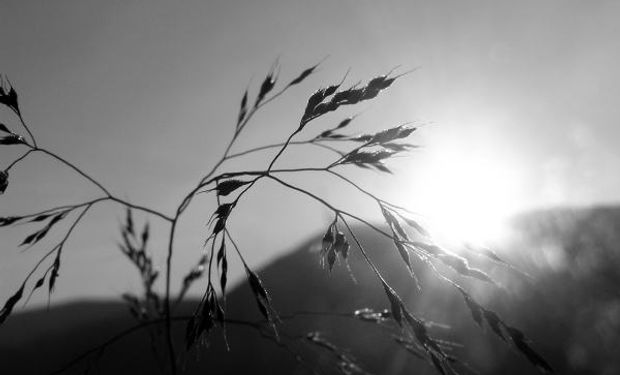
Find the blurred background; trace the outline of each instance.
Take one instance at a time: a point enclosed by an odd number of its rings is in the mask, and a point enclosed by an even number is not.
[[[346,86],[395,70],[399,73],[415,69],[374,100],[320,119],[298,137],[306,140],[350,115],[358,115],[348,132],[370,132],[411,121],[420,128],[410,138],[420,148],[390,164],[393,176],[347,167],[341,171],[381,197],[414,210],[439,239],[448,243],[464,240],[488,245],[535,278],[534,286],[507,272],[497,272],[509,292],[481,291],[480,298],[535,339],[563,373],[618,373],[618,366],[608,350],[618,342],[618,213],[615,205],[620,197],[619,110],[614,100],[620,93],[618,22],[620,4],[610,1],[523,1],[519,2],[477,1],[223,1],[107,1],[3,1],[0,5],[0,70],[18,91],[21,110],[41,146],[60,154],[94,176],[119,197],[172,214],[181,199],[221,155],[234,130],[239,102],[246,88],[255,94],[265,75],[277,60],[281,85],[323,59],[317,73],[258,114],[234,147],[235,152],[284,140],[296,127],[309,95],[318,88],[337,82],[347,73]],[[307,259],[334,296],[342,294],[337,275],[329,279],[304,246],[327,226],[331,218],[323,206],[266,181],[250,191],[230,224],[251,267],[280,274],[276,259]],[[52,306],[68,309],[66,303],[89,300],[106,305],[126,291],[140,290],[140,281],[117,247],[124,210],[113,204],[93,208],[67,244]],[[62,165],[42,155],[31,155],[11,171],[9,188],[0,199],[0,217],[95,199],[101,192]],[[33,229],[28,225],[0,231],[0,301],[10,296],[46,249],[44,244],[22,252],[18,245]],[[173,279],[176,285],[200,255],[214,201],[206,196],[189,208],[179,227]],[[381,220],[375,204],[335,180],[317,174],[301,174],[288,179],[369,220]],[[460,299],[445,288],[419,310],[452,321],[455,338],[479,335]],[[498,355],[495,337],[487,335],[466,354],[483,373],[534,368],[510,351]],[[278,162],[279,167],[318,166],[330,162],[334,156],[317,148],[301,146],[289,149]],[[164,265],[166,223],[137,214],[138,223],[148,219],[153,229],[153,255],[159,269]],[[229,162],[221,170],[264,168],[275,153],[267,151]],[[362,305],[385,305],[380,295],[336,306],[325,302],[325,309],[355,309]],[[47,304],[47,295],[39,293],[22,312],[33,317]],[[2,169],[24,151],[14,146],[0,149]],[[0,121],[15,131],[21,129],[8,109],[0,108]],[[236,286],[243,274],[238,261],[231,259],[232,283]],[[405,273],[395,258],[384,266],[398,275]],[[288,304],[296,293],[274,290]],[[34,346],[23,332],[24,340],[21,353]],[[429,282],[424,297],[442,286]],[[201,296],[201,288],[193,288],[189,295]],[[411,367],[394,365],[394,373]]]

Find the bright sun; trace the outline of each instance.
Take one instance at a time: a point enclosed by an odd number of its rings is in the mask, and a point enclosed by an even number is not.
[[[521,181],[515,169],[504,160],[495,156],[469,152],[458,152],[452,147],[442,148],[442,153],[433,158],[425,165],[423,170],[416,172],[412,184],[417,192],[411,205],[426,218],[429,226],[434,237],[443,242],[468,242],[482,244],[499,239],[503,235],[505,220],[518,209],[518,195]]]

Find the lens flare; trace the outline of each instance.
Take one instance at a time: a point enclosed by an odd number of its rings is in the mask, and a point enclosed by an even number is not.
[[[439,157],[433,158],[431,163],[427,164],[423,170],[416,174],[414,184],[417,191],[415,202],[411,202],[412,207],[425,216],[430,230],[436,240],[451,243],[469,243],[484,244],[501,239],[505,232],[505,223],[509,216],[519,210],[519,201],[520,179],[515,169],[500,159],[481,155],[470,155],[454,152],[445,152]]]

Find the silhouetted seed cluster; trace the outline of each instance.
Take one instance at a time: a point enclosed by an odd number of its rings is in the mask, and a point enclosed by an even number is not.
[[[414,145],[407,143],[399,143],[395,142],[407,137],[417,129],[404,124],[396,127],[391,128],[372,134],[366,134],[350,137],[343,136],[338,138],[361,142],[365,144],[354,149],[348,153],[334,165],[347,164],[352,164],[362,168],[374,168],[380,171],[391,173],[391,171],[384,165],[384,161],[400,152],[407,151],[415,147]],[[329,133],[329,137],[332,138],[338,134]]]
[[[22,219],[22,217],[12,216],[8,217],[0,217],[0,227],[8,226]]]
[[[226,246],[225,237],[222,236],[221,244],[218,251],[216,258],[216,265],[219,270],[220,276],[220,286],[222,293],[223,298],[225,298],[227,281],[228,264],[226,252]]]
[[[233,209],[236,204],[236,201],[228,203],[221,203],[211,216],[207,224],[215,223],[211,233],[205,242],[205,247],[210,240],[215,241],[218,235],[222,233],[226,227],[226,222]],[[209,259],[208,254],[202,255],[197,263],[184,278],[179,299],[182,299],[192,284],[198,279],[204,275],[205,267]],[[220,284],[223,295],[225,293],[227,280],[228,262],[226,256],[226,244],[224,235],[221,236],[221,244],[218,251],[216,265],[220,272]],[[243,181],[235,179],[230,179],[222,181],[218,180],[215,188],[201,191],[202,192],[208,192],[216,190],[218,197],[227,196],[239,188],[252,182],[250,181]]]
[[[58,249],[51,269],[49,281],[49,291],[48,291],[51,295],[51,293],[54,289],[56,281],[59,275],[60,263],[60,258],[62,251],[62,247],[61,245]],[[45,273],[43,277],[44,278],[45,277]]]
[[[325,114],[336,110],[343,105],[351,105],[375,98],[381,91],[389,87],[395,81],[397,77],[389,77],[386,75],[371,79],[365,86],[359,87],[357,85],[341,91],[338,91],[343,82],[320,89],[311,95],[307,103],[306,108],[300,122],[299,131],[309,122]]]
[[[463,276],[475,278],[486,282],[495,283],[486,273],[479,269],[470,267],[467,259],[451,252],[431,242],[428,232],[418,223],[414,220],[386,204],[380,204],[381,211],[387,224],[391,231],[394,244],[404,262],[417,283],[410,254],[413,253],[423,262],[428,262],[429,258],[436,259],[457,272]],[[415,231],[415,236],[421,236],[421,239],[412,239],[401,223],[404,223]],[[487,255],[492,258],[497,258],[492,251]]]
[[[144,297],[142,300],[135,296],[130,294],[123,295],[123,297],[130,307],[130,311],[135,318],[139,320],[148,320],[152,315],[159,316],[162,314],[160,297],[154,290],[154,284],[160,274],[154,267],[152,258],[147,251],[147,246],[149,238],[149,224],[145,223],[140,234],[138,234],[134,226],[134,222],[131,209],[127,208],[125,222],[121,227],[121,234],[123,242],[117,245],[123,254],[125,254],[138,271],[141,279],[144,291]]]
[[[1,138],[0,139],[0,145],[13,145],[24,144],[25,140],[20,136],[12,133],[8,135]]]
[[[47,225],[35,232],[30,234],[21,242],[20,246],[31,246],[37,243],[45,237],[53,226],[62,220],[71,210],[51,211],[41,215],[17,217],[17,216],[0,218],[0,227],[12,225],[16,223],[38,223],[47,221]],[[56,253],[53,263],[34,284],[31,291],[28,296],[27,300],[29,300],[33,293],[44,285],[47,276],[49,273],[48,290],[48,294],[52,292],[54,288],[56,280],[59,274],[60,262],[60,256],[62,251],[63,241],[52,248],[49,254]],[[2,324],[11,313],[15,304],[23,297],[23,294],[28,278],[26,278],[17,292],[7,300],[4,306],[0,312],[0,324]]]
[[[411,250],[423,260],[428,262],[430,258],[437,259],[464,276],[476,278],[483,281],[494,283],[488,275],[479,269],[471,268],[468,264],[467,259],[452,253],[432,243],[410,240],[394,214],[398,214],[382,204],[382,210],[386,222],[392,231],[395,245],[406,264],[410,264],[409,252],[405,251],[405,247]],[[473,318],[480,327],[485,320],[493,332],[506,342],[510,340],[515,348],[519,351],[531,362],[545,372],[552,372],[550,365],[537,353],[532,349],[524,335],[521,331],[504,323],[495,312],[486,309],[481,306],[461,287],[455,283],[451,282],[463,295],[466,303],[472,314]],[[408,312],[396,294],[388,285],[384,283],[384,288],[392,306],[391,310],[395,320],[400,324],[404,318],[414,329],[415,337],[429,356],[432,363],[440,373],[446,374],[451,363],[457,363],[457,359],[446,354],[441,348],[436,341],[427,336],[421,325]],[[415,221],[399,215],[399,218],[417,229],[419,225]],[[482,254],[503,263],[491,250]],[[418,349],[416,355],[420,354]],[[412,347],[407,347],[412,351]]]
[[[0,133],[4,133],[8,134],[0,138],[0,145],[12,145],[25,144],[26,142],[23,137],[14,133],[4,124],[0,122]],[[9,178],[9,173],[8,168],[6,170],[0,171],[0,194],[3,194],[6,190],[8,186]]]
[[[314,72],[319,65],[321,63],[318,63],[306,69],[298,76],[294,79],[288,84],[289,87],[300,83],[303,81]]]
[[[25,287],[25,283],[23,283],[16,293],[7,299],[3,307],[0,311],[0,324],[4,323],[4,322],[11,313],[14,307],[17,303],[22,298],[24,289]]]
[[[411,243],[411,238],[403,226],[403,224],[408,226],[414,230],[414,235],[417,237],[428,238],[429,236],[428,232],[418,223],[413,219],[400,212],[395,208],[390,206],[386,203],[380,203],[379,206],[386,223],[392,234],[392,240],[400,256],[404,262],[409,272],[415,283],[417,288],[420,288],[418,280],[414,270],[410,254],[411,248],[409,244]]]
[[[222,298],[225,305],[225,297],[227,282],[228,263],[226,251],[226,223],[235,206],[239,197],[231,202],[221,203],[218,198],[227,196],[243,186],[253,182],[234,179],[217,180],[215,189],[204,190],[204,192],[216,190],[219,206],[211,216],[207,224],[213,226],[211,233],[205,242],[205,248],[211,240],[211,249],[210,256],[204,255],[197,264],[184,279],[182,291],[182,296],[194,281],[202,276],[206,270],[209,274],[207,291],[203,297],[203,301],[192,317],[186,328],[186,336],[188,340],[188,348],[194,344],[197,338],[208,332],[213,325],[214,317],[220,320],[223,326],[225,311],[224,306],[219,301],[211,280],[211,259],[216,258],[216,267],[220,276],[220,287]],[[265,319],[272,327],[277,337],[276,323],[278,319],[277,313],[272,306],[270,297],[257,274],[252,271],[242,258],[248,282],[254,295],[258,309]],[[217,253],[215,255],[215,243],[219,236],[220,241]],[[210,266],[205,267],[208,261]]]
[[[322,246],[320,256],[322,266],[328,265],[330,272],[332,270],[338,255],[346,262],[347,260],[350,246],[344,233],[339,230],[337,226],[337,219],[334,220],[323,237],[322,242]]]
[[[260,86],[259,92],[254,103],[254,107],[258,107],[259,104],[263,101],[266,96],[275,86],[278,76],[278,72],[279,68],[276,61],[272,67]]]
[[[236,179],[227,179],[229,180],[219,181],[214,189],[209,189],[204,192],[209,192],[215,190],[219,196],[226,196],[230,194],[239,188],[243,186],[251,183],[253,181],[244,181]]]
[[[189,350],[202,336],[206,337],[214,326],[218,323],[224,330],[225,326],[224,316],[224,310],[219,302],[216,291],[214,289],[211,283],[209,283],[205,294],[195,314],[191,317],[186,326],[186,346]]]
[[[7,78],[0,76],[0,104],[4,105],[8,107],[18,115],[20,115],[20,112],[18,102],[18,98],[17,93],[10,83]]]
[[[278,314],[273,307],[270,295],[264,287],[261,280],[256,273],[251,270],[248,266],[244,264],[248,282],[255,297],[257,305],[264,318],[268,321],[277,337],[277,333],[276,324],[279,320]]]
[[[0,194],[3,194],[6,190],[8,186],[8,181],[9,175],[8,171],[0,171]]]
[[[396,153],[390,150],[366,151],[362,151],[357,149],[346,155],[346,157],[339,164],[355,164],[356,166],[364,168],[373,167],[380,171],[386,172],[390,173],[390,171],[383,163],[384,160],[389,158]]]
[[[211,236],[216,236],[225,229],[226,222],[232,210],[236,204],[236,201],[231,203],[226,203],[219,205],[209,221],[209,225],[212,222],[216,223],[214,224]]]
[[[38,215],[20,216],[22,217],[14,216],[0,218],[0,227],[12,225],[18,223],[42,223],[46,222],[44,226],[38,230],[26,236],[24,240],[20,243],[20,246],[33,246],[46,237],[52,228],[54,226],[65,218],[73,209],[60,210],[50,211]],[[34,284],[31,291],[28,296],[27,301],[36,290],[43,286],[49,273],[48,288],[48,294],[53,291],[57,277],[59,276],[60,258],[64,241],[62,241],[53,247],[48,253],[48,255],[55,253],[56,254],[53,262],[46,270],[40,278]],[[11,312],[14,304],[18,302],[22,297],[24,289],[29,278],[26,278],[21,287],[6,303],[1,313],[0,324],[6,319]]]
[[[447,352],[454,346],[458,344],[428,337],[426,332],[425,327],[431,327],[434,323],[429,323],[413,317],[406,309],[392,290],[387,286],[386,291],[392,303],[393,314],[390,310],[375,311],[375,310],[368,308],[357,310],[353,313],[354,317],[360,320],[376,324],[382,324],[392,320],[398,324],[401,328],[409,328],[407,329],[402,329],[399,333],[407,336],[395,335],[394,338],[395,342],[416,357],[420,359],[428,360],[440,373],[444,374],[448,373],[455,374],[459,373],[451,366],[456,363],[460,363],[457,358],[451,355]],[[403,326],[403,319],[407,323]]]
[[[399,326],[405,328],[405,332],[411,334],[426,353],[435,367],[440,373],[445,374],[447,369],[451,371],[448,361],[448,356],[441,347],[438,342],[429,335],[426,325],[422,320],[412,315],[394,290],[387,283],[382,282],[383,287],[391,306],[391,312],[394,319]]]
[[[50,216],[51,218],[47,224],[42,229],[27,236],[22,242],[19,246],[30,245],[34,245],[46,236],[49,231],[55,224],[59,222],[67,215],[68,211],[64,211],[54,214],[53,216],[48,214],[38,216],[31,220],[31,222],[39,222],[46,221]]]
[[[334,131],[344,128],[349,125],[355,116],[353,116],[344,119],[334,127],[326,130],[319,134],[315,139],[324,139],[339,140],[343,140],[347,139],[351,140],[351,137],[343,134],[334,133],[336,132]]]
[[[252,108],[248,108],[248,90],[246,89],[240,103],[235,132],[238,134],[243,128],[245,123],[249,120],[250,114],[254,112],[263,104],[267,101],[266,98],[269,93],[275,88],[278,77],[279,66],[277,62],[275,62],[262,82]],[[308,68],[303,71],[294,79],[287,84],[279,93],[272,96],[273,98],[283,92],[290,87],[299,84],[314,72],[319,65],[319,62],[313,66]]]
[[[0,105],[4,105],[21,118],[21,114],[19,108],[17,93],[6,77],[0,76]],[[0,122],[0,133],[4,133],[7,135],[0,137],[0,145],[14,145],[27,144],[26,140],[21,136],[13,132],[4,124]],[[0,171],[0,194],[4,193],[8,187],[9,181],[9,166],[6,170]]]
[[[220,275],[220,286],[222,293],[222,298],[225,302],[225,297],[227,281],[228,263],[226,251],[226,241],[224,236],[221,236],[221,242],[216,257],[216,266]],[[181,292],[179,298],[181,300],[194,281],[203,276],[206,269],[207,262],[209,262],[209,257],[206,253],[202,255],[197,263],[184,278]],[[210,239],[214,239],[214,237],[210,237],[207,241]],[[210,279],[208,283],[212,283]],[[215,242],[212,243],[214,246]]]
[[[225,323],[225,298],[228,266],[226,254],[226,238],[222,233],[220,246],[217,255],[216,266],[220,273],[220,283],[222,303],[221,303],[211,281],[211,262],[209,262],[209,272],[207,289],[199,305],[186,326],[186,346],[189,350],[199,337],[207,337],[216,322],[221,327],[224,340],[228,346]],[[186,291],[194,280],[201,276],[204,272],[205,265],[208,259],[205,254],[201,259],[198,266],[199,272],[194,274],[195,278],[190,281],[186,275],[183,286]],[[213,251],[215,244],[216,236],[214,235],[212,239],[211,261],[213,258]],[[191,271],[189,276],[193,277]]]
[[[52,227],[66,217],[73,209],[65,209],[63,210],[48,211],[42,214],[25,216],[18,216],[0,217],[0,227],[8,226],[20,223],[26,224],[27,223],[41,223],[47,221],[47,224],[42,228],[35,232],[30,234],[21,242],[20,246],[32,245],[44,238]]]
[[[239,129],[244,119],[246,118],[247,112],[248,91],[246,90],[242,98],[240,105],[236,126],[236,131],[239,131]]]
[[[535,365],[542,371],[548,373],[554,372],[553,370],[543,357],[533,350],[528,340],[520,330],[507,324],[494,312],[483,307],[474,300],[463,288],[456,287],[462,294],[475,322],[482,328],[485,321],[494,333],[501,339],[506,342],[511,342],[514,348],[526,357],[529,361]]]
[[[384,146],[390,142],[396,140],[402,139],[407,137],[413,133],[416,129],[415,127],[411,127],[407,125],[402,125],[395,127],[386,129],[376,133],[368,140],[368,145],[379,145]]]

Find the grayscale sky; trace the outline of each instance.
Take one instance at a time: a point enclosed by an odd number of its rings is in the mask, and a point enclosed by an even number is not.
[[[318,73],[259,114],[235,147],[236,151],[283,140],[295,128],[309,94],[321,86],[338,81],[350,67],[349,84],[387,72],[398,65],[400,72],[418,68],[375,100],[313,124],[299,139],[309,137],[350,114],[361,113],[350,131],[370,131],[412,120],[424,125],[411,139],[424,147],[393,163],[394,178],[346,167],[343,171],[383,197],[455,227],[473,217],[482,224],[524,210],[551,206],[617,203],[620,197],[619,105],[620,89],[620,3],[613,1],[410,1],[330,0],[294,1],[4,1],[0,2],[0,69],[17,88],[23,113],[41,145],[69,159],[123,198],[170,213],[222,152],[232,133],[240,99],[248,83],[254,91],[276,59],[280,62],[282,82],[327,56]],[[123,211],[112,203],[92,210],[67,244],[55,301],[88,296],[116,296],[140,285],[116,247]],[[264,182],[243,199],[241,209],[231,224],[251,265],[258,266],[318,233],[330,219],[327,211],[303,197]],[[34,154],[12,171],[8,192],[0,198],[0,217],[96,198],[99,192],[59,163]],[[46,249],[43,245],[21,252],[16,245],[37,227],[24,225],[13,229],[2,228],[0,248],[0,297],[7,297]],[[205,223],[213,209],[212,197],[199,198],[182,221],[177,242],[176,277],[198,258],[207,229]],[[337,204],[371,217],[376,214],[373,205],[325,176],[307,174],[290,180],[308,187]],[[287,150],[279,166],[305,166],[329,161],[332,156],[314,148],[300,147]],[[152,218],[158,265],[162,266],[166,225]],[[252,169],[262,167],[274,153],[265,152],[228,165]],[[23,151],[3,146],[0,157],[3,167]],[[7,110],[0,110],[0,121],[17,130],[17,122]],[[35,305],[47,301],[43,295],[34,298]]]

